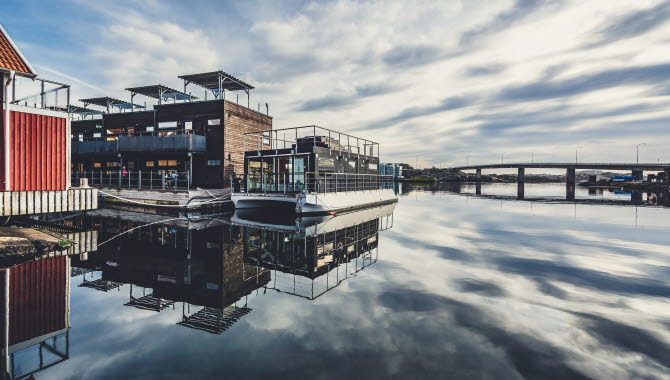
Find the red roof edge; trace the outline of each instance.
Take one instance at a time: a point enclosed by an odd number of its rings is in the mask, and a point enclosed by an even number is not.
[[[25,76],[31,78],[37,77],[37,73],[33,67],[30,63],[25,57],[6,31],[0,23],[0,32],[7,40],[10,43],[11,47],[24,64],[28,70],[26,71],[20,70],[16,70],[17,75]],[[0,71],[9,71],[9,69],[0,66]]]

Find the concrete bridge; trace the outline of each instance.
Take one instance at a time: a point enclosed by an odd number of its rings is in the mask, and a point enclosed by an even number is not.
[[[525,169],[566,169],[566,199],[574,199],[576,180],[576,170],[610,170],[619,171],[623,170],[630,171],[632,176],[637,180],[643,180],[644,171],[652,171],[663,174],[656,178],[666,184],[670,184],[670,163],[526,163],[509,163],[476,165],[460,166],[450,168],[456,170],[476,170],[477,181],[481,180],[483,169],[517,169],[518,194],[520,199],[524,197]]]

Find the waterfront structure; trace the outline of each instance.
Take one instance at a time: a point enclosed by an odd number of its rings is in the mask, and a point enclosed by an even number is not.
[[[2,180],[0,187],[0,216],[7,216],[84,210],[97,208],[97,192],[92,188],[72,188],[70,178],[70,134],[71,124],[68,116],[69,102],[69,85],[48,80],[38,77],[36,72],[3,28],[0,25],[0,102],[2,106],[0,125],[2,132],[0,138],[0,176]],[[33,89],[36,93],[26,96],[20,96],[17,87],[21,89]]]
[[[631,171],[631,178],[637,181],[642,181],[644,177],[644,171],[663,171],[658,173],[659,177],[663,177],[660,182],[670,186],[670,163],[503,163],[501,164],[471,165],[467,166],[452,167],[451,170],[476,170],[476,181],[481,181],[483,169],[517,169],[518,198],[524,198],[525,173],[525,169],[532,168],[555,169],[566,169],[566,198],[569,200],[575,200],[576,178],[576,170],[581,169],[622,170]]]
[[[403,168],[402,164],[394,163],[381,163],[379,167],[379,174],[385,176],[392,176],[396,179],[403,178]]]
[[[277,206],[291,209],[301,214],[338,212],[398,201],[393,190],[393,177],[379,175],[379,143],[324,128],[315,126],[296,127],[265,132],[249,133],[245,135],[245,156],[244,177],[239,183],[233,183],[233,192],[231,198],[237,208],[253,208],[269,206]]]
[[[233,174],[241,175],[243,171],[245,133],[272,130],[272,121],[267,104],[255,110],[251,108],[249,94],[255,87],[223,71],[181,75],[184,85],[182,90],[177,90],[160,84],[126,88],[129,93],[130,102],[110,97],[101,97],[80,99],[84,106],[73,109],[72,153],[75,178],[86,177],[93,186],[117,187],[150,190],[185,190],[195,187],[210,188],[222,188],[228,185]],[[195,85],[205,90],[205,99],[200,99],[189,92],[189,85]],[[241,104],[237,95],[234,102],[231,92],[241,91],[247,95],[246,105]],[[146,104],[137,103],[138,96],[157,101],[150,111]]]

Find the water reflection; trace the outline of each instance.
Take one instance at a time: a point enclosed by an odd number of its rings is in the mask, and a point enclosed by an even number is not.
[[[227,215],[205,218],[182,218],[103,210],[80,217],[75,223],[99,229],[98,251],[72,257],[72,324],[68,359],[35,375],[47,378],[215,378],[219,376],[265,378],[311,377],[404,378],[665,378],[670,366],[670,259],[668,255],[670,219],[667,208],[488,199],[448,191],[407,188],[398,205],[331,217],[295,219],[272,215]],[[526,188],[526,192],[561,196],[564,185]],[[513,196],[517,184],[493,186],[486,191]],[[590,196],[586,189],[577,193],[578,198]]]
[[[21,379],[30,377],[45,369],[55,366],[69,359],[70,338],[69,334],[70,326],[70,288],[69,280],[70,258],[66,255],[58,257],[41,257],[33,261],[0,271],[0,289],[3,323],[1,334],[3,347],[2,371],[9,379]]]
[[[125,306],[157,312],[181,309],[179,325],[218,334],[223,332],[251,311],[248,296],[254,292],[274,290],[313,300],[376,261],[379,231],[392,227],[393,205],[343,214],[339,216],[268,219],[266,215],[242,213],[197,219],[173,218],[169,219],[126,211],[101,210],[89,213],[78,222],[99,229],[101,235],[97,253],[73,258],[73,266],[82,277],[80,286],[104,292],[122,289],[129,294]]]

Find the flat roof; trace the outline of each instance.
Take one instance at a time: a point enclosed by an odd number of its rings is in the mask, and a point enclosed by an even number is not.
[[[168,100],[168,99],[181,100],[193,100],[198,98],[191,95],[168,87],[161,84],[152,85],[128,88],[125,89],[131,93],[138,94],[157,99]]]
[[[110,97],[97,97],[93,98],[79,99],[79,100],[84,103],[84,108],[91,104],[103,107],[115,107],[121,109],[141,108],[145,108],[144,106],[136,104],[132,104],[129,102]]]
[[[196,74],[184,75],[177,77],[191,83],[192,83],[213,91],[218,92],[219,89],[232,91],[239,90],[243,90],[247,91],[255,88],[255,87],[223,71],[216,71],[214,72],[202,73]]]

